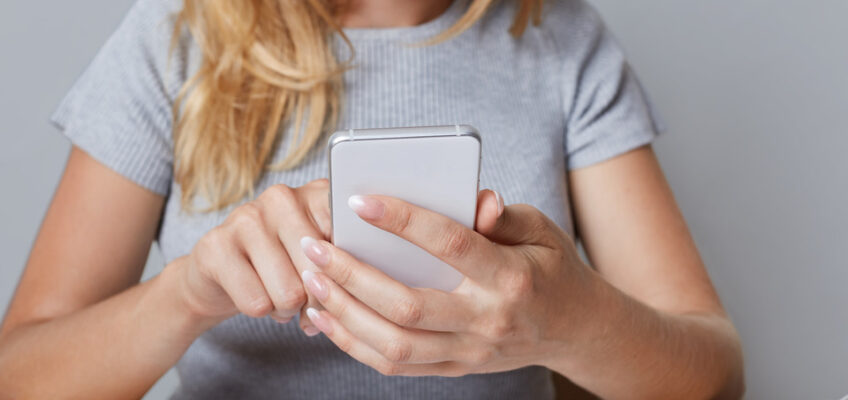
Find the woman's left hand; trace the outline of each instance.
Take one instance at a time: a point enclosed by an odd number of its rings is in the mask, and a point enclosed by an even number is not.
[[[511,370],[530,365],[548,365],[553,358],[561,357],[563,344],[578,342],[588,336],[592,314],[598,312],[595,296],[600,278],[581,260],[570,237],[537,209],[527,205],[504,206],[495,192],[484,191],[479,195],[476,231],[441,215],[394,198],[379,196],[357,196],[350,201],[355,212],[364,220],[377,227],[397,235],[426,250],[455,268],[466,277],[452,292],[423,288],[410,288],[327,242],[305,237],[301,242],[305,254],[322,272],[304,271],[303,278],[306,288],[322,303],[324,310],[308,309],[307,314],[312,322],[344,352],[386,375],[420,376],[425,375],[453,376]]]

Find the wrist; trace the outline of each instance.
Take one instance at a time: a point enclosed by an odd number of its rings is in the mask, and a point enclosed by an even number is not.
[[[602,342],[607,340],[616,330],[627,329],[622,323],[621,317],[626,314],[627,302],[622,293],[610,284],[594,270],[585,265],[585,275],[580,284],[581,290],[571,298],[580,300],[569,311],[557,313],[561,316],[551,328],[551,335],[555,343],[554,347],[542,365],[567,377],[569,372],[579,369],[584,359],[599,359],[602,355],[596,351],[605,347]]]
[[[185,269],[187,268],[186,257],[182,257],[173,261],[167,265],[157,278],[159,284],[162,290],[168,296],[167,305],[172,311],[186,332],[191,335],[198,336],[207,330],[221,322],[224,318],[213,316],[205,315],[197,310],[190,298],[187,287],[185,284]]]

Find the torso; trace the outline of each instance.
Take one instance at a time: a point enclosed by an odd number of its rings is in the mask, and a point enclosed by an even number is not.
[[[339,128],[361,128],[456,124],[473,124],[482,135],[481,188],[493,188],[503,195],[507,203],[528,203],[538,208],[565,230],[572,232],[567,192],[564,136],[567,119],[560,76],[561,59],[547,30],[529,28],[520,41],[510,37],[507,31],[513,15],[513,7],[499,6],[486,17],[485,24],[477,24],[458,38],[430,47],[406,47],[396,39],[409,42],[423,39],[449,26],[462,11],[456,4],[442,16],[422,26],[395,30],[349,30],[356,51],[355,68],[345,73],[344,107]],[[451,378],[428,377],[422,378],[386,377],[348,357],[322,335],[310,338],[301,333],[296,321],[281,325],[268,318],[254,319],[239,315],[208,331],[192,345],[177,366],[182,382],[175,398],[186,398],[325,397],[364,398],[551,398],[553,392],[548,371],[540,366],[502,373]],[[190,252],[199,238],[226,218],[227,210],[205,214],[190,214],[180,211],[179,185],[173,184],[167,201],[158,242],[167,262]],[[257,193],[274,184],[297,186],[328,175],[326,148],[322,145],[314,149],[300,167],[287,171],[269,172],[258,182]],[[336,41],[338,53],[346,52],[341,41]],[[277,154],[279,160],[286,150],[282,145]],[[546,20],[545,24],[557,24],[557,20]]]

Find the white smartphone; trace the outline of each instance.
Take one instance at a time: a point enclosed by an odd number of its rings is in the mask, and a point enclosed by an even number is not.
[[[329,140],[330,203],[332,216],[332,242],[338,247],[350,253],[358,259],[375,267],[408,286],[433,288],[446,291],[452,290],[462,281],[463,275],[449,265],[408,241],[371,225],[359,218],[347,205],[350,196],[375,194],[395,197],[449,217],[472,230],[475,222],[481,153],[481,138],[476,129],[468,125],[446,126],[344,130],[336,132]]]

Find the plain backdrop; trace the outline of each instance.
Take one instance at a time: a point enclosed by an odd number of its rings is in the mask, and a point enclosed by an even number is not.
[[[624,47],[669,128],[655,147],[716,285],[743,339],[749,399],[838,399],[848,393],[848,263],[845,256],[848,238],[848,130],[845,125],[848,108],[848,0],[724,0],[702,1],[658,0],[624,1],[594,0]],[[0,171],[0,307],[6,307],[27,258],[28,252],[66,160],[69,144],[47,121],[47,117],[123,16],[131,0],[86,0],[39,2],[23,0],[0,0]],[[147,398],[166,398],[177,381],[172,372],[151,390]],[[163,267],[154,245],[146,274],[149,278]]]

